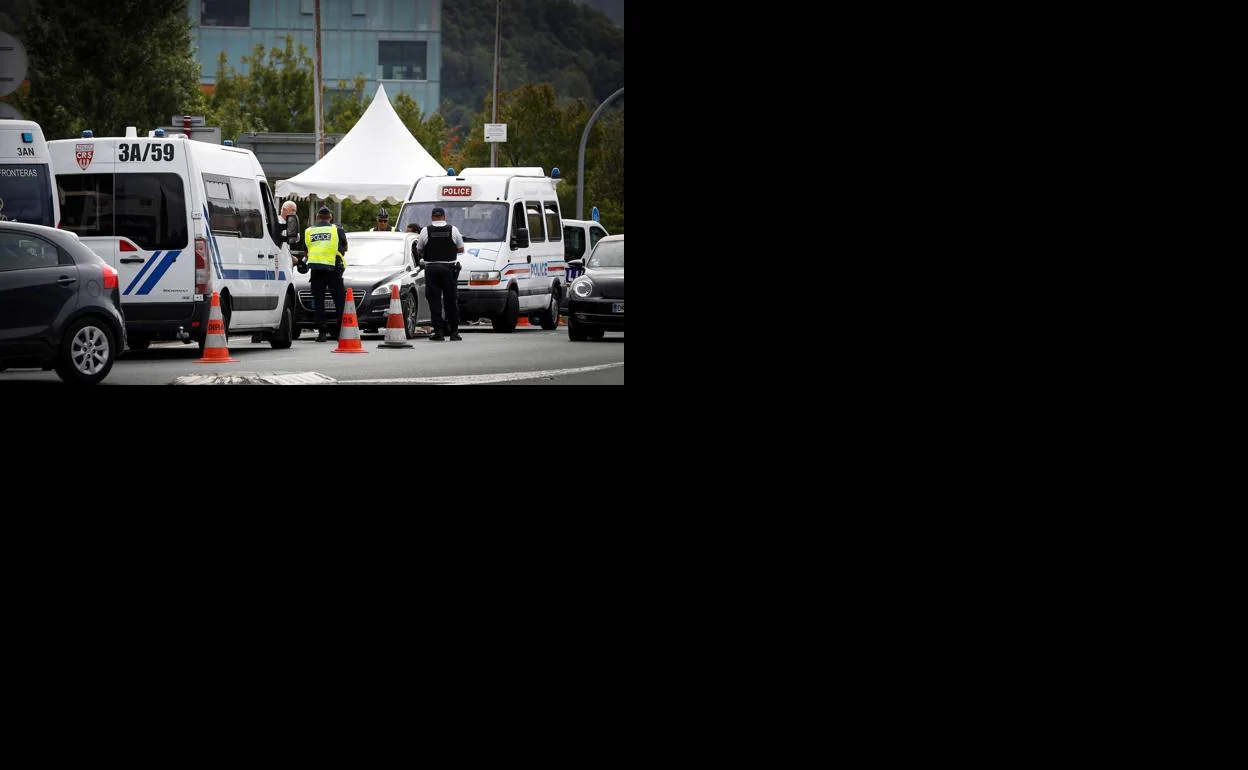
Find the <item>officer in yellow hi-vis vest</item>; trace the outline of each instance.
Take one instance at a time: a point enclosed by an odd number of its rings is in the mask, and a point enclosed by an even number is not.
[[[328,339],[325,317],[325,292],[330,290],[334,303],[334,321],[335,331],[332,336],[336,339],[345,304],[345,289],[343,279],[345,268],[344,254],[347,250],[346,234],[342,227],[332,224],[330,210],[326,205],[318,209],[316,226],[306,228],[304,237],[307,248],[308,264],[311,272],[310,279],[318,332],[317,343]]]

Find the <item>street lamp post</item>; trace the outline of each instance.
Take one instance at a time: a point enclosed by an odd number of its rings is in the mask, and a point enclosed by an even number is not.
[[[578,155],[577,198],[576,210],[578,219],[583,219],[583,196],[585,172],[584,167],[585,150],[590,130],[603,110],[612,101],[623,94],[625,88],[621,88],[602,103],[593,114],[585,127],[581,141]]]
[[[500,39],[501,19],[501,0],[496,0],[496,34],[494,58],[495,59],[493,93],[493,114],[492,123],[497,124],[498,120],[498,100]],[[491,142],[491,168],[497,167],[497,142]]]

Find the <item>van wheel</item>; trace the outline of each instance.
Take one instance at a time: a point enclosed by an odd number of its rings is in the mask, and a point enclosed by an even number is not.
[[[515,330],[519,315],[518,296],[517,292],[512,291],[508,291],[507,303],[503,313],[499,316],[491,319],[493,331],[499,333],[510,333]]]
[[[291,309],[288,304],[283,308],[282,321],[280,327],[276,334],[270,341],[272,349],[282,350],[291,348],[293,339],[293,321]]]
[[[539,315],[535,316],[543,330],[554,330],[558,328],[559,310],[559,291],[558,287],[552,287],[549,306],[545,312]]]
[[[71,325],[62,340],[61,351],[55,366],[58,376],[67,384],[96,384],[105,378],[111,369],[117,354],[115,342],[107,325],[94,318],[84,318]]]
[[[417,323],[417,303],[415,295],[410,291],[408,294],[404,295],[401,304],[405,329],[405,333],[406,339],[412,339],[417,336],[419,329]]]

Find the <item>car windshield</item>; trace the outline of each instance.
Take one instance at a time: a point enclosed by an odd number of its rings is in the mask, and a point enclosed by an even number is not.
[[[390,238],[382,239],[353,239],[348,236],[348,249],[345,255],[346,265],[351,266],[381,266],[386,265],[401,266],[405,264],[405,257],[403,249],[403,240]]]
[[[624,268],[624,241],[600,241],[593,252],[586,266],[592,268]]]
[[[443,202],[410,202],[403,209],[398,226],[399,231],[405,230],[408,224],[416,223],[423,227],[430,225],[432,209],[438,207],[444,208],[446,221],[451,225],[458,228],[465,242],[496,241],[505,241],[508,210],[506,203],[460,202],[441,201]]]

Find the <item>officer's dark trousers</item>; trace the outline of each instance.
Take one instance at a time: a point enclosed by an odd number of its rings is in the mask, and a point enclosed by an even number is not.
[[[436,334],[456,334],[458,329],[457,284],[457,271],[453,268],[452,263],[427,261],[425,273],[426,279],[426,295],[431,311],[432,323]]]
[[[325,295],[327,288],[333,297],[335,309],[332,321],[336,324],[340,324],[342,315],[345,308],[345,290],[341,272],[333,268],[320,268],[312,267],[310,271],[311,292],[313,296],[315,313],[315,321],[319,332],[328,332],[325,321]]]

